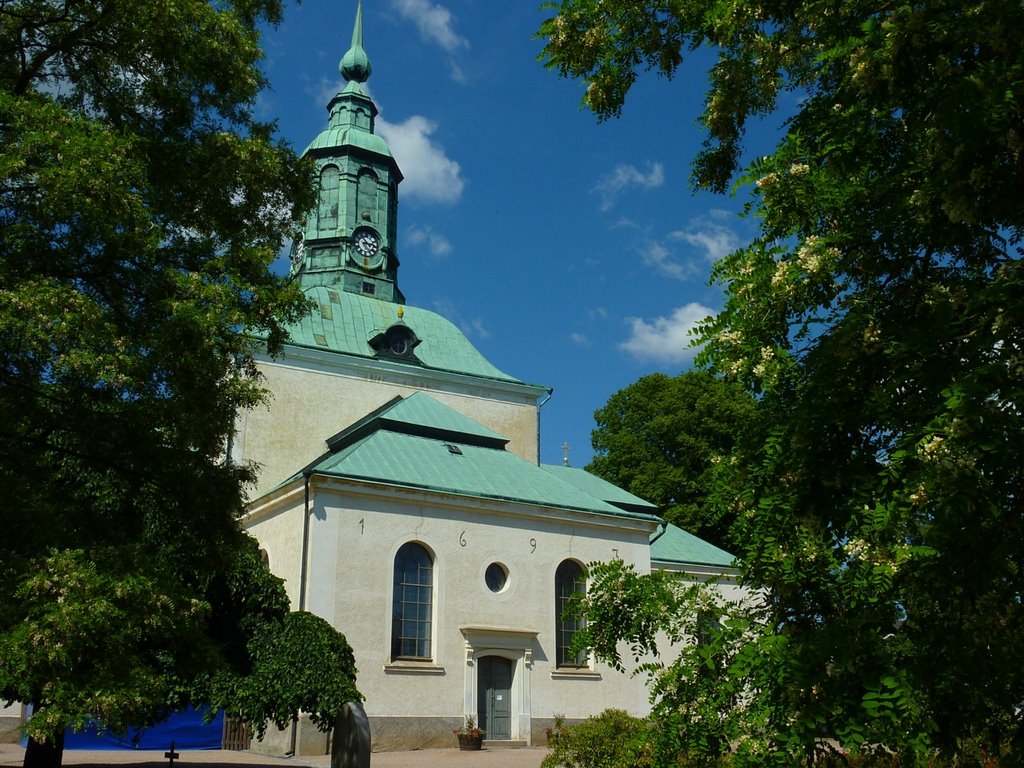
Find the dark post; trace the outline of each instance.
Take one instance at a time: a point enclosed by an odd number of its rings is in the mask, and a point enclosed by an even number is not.
[[[172,741],[169,751],[164,754],[165,758],[169,759],[169,764],[171,768],[173,768],[174,760],[180,757],[179,753],[175,752],[175,743],[176,742]]]

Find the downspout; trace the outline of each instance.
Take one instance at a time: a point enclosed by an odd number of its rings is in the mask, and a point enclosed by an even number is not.
[[[304,611],[306,607],[306,584],[308,572],[307,564],[309,548],[310,510],[310,485],[311,471],[303,471],[304,485],[304,496],[302,542],[299,585],[299,611]],[[296,756],[298,719],[293,719],[291,727],[289,756]]]
[[[538,467],[541,463],[541,420],[540,413],[541,409],[551,398],[554,391],[552,387],[548,387],[546,391],[546,395],[543,400],[539,401],[537,407],[537,461]]]
[[[237,411],[231,422],[227,436],[224,461],[224,465],[228,467],[233,464],[232,455],[234,448],[234,438],[239,415]],[[236,355],[234,359],[234,367],[232,376],[236,378],[238,377],[242,362],[241,355]]]
[[[309,548],[310,508],[310,484],[311,472],[307,471],[303,473],[304,479],[304,507],[302,541],[302,551],[300,568],[299,591],[299,611],[304,611],[306,607],[306,584],[308,573],[307,563]]]

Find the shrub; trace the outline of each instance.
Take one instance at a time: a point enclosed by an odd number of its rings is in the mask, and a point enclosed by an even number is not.
[[[551,751],[542,762],[541,768],[645,768],[653,768],[652,752],[649,740],[649,723],[644,719],[632,717],[622,710],[609,709],[596,716],[590,718],[579,724],[562,729],[551,747]]]

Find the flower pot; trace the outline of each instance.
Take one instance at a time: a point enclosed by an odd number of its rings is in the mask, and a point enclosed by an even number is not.
[[[480,750],[482,746],[483,736],[482,734],[457,734],[460,750]]]

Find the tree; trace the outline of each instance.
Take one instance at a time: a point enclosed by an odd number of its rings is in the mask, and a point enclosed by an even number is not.
[[[722,548],[729,549],[728,533],[733,517],[721,506],[713,503],[716,474],[722,461],[727,461],[738,434],[752,422],[756,401],[739,385],[727,382],[704,371],[691,371],[672,378],[660,373],[648,375],[612,395],[607,404],[595,412],[596,429],[591,434],[595,455],[587,470],[657,505],[666,520]]]
[[[931,747],[956,756],[977,744],[1008,764],[1023,745],[1024,676],[1017,661],[1024,650],[1022,470],[1015,447],[1024,426],[1024,314],[1021,253],[1024,171],[1024,46],[1018,33],[1024,10],[1013,2],[798,3],[625,2],[621,0],[564,0],[542,28],[548,64],[566,75],[590,80],[585,101],[601,118],[617,114],[637,73],[649,67],[669,77],[682,65],[684,51],[708,46],[717,53],[703,119],[708,141],[694,163],[694,183],[721,191],[736,174],[748,120],[781,112],[781,93],[797,93],[774,154],[750,163],[738,179],[750,187],[761,235],[717,264],[712,278],[726,288],[725,308],[703,328],[703,363],[761,395],[759,411],[772,433],[736,466],[734,507],[746,582],[764,590],[772,610],[769,621],[789,648],[782,658],[792,690],[773,722],[780,742],[814,746],[823,732],[856,750],[877,726],[904,764],[915,764]]]
[[[246,546],[237,521],[254,468],[224,462],[236,413],[263,398],[251,356],[260,336],[272,353],[280,347],[283,324],[297,319],[306,306],[296,286],[268,271],[296,210],[307,210],[313,198],[311,176],[291,150],[251,115],[263,79],[258,68],[260,28],[281,18],[278,0],[238,0],[210,3],[187,0],[11,0],[0,4],[0,482],[4,487],[0,557],[0,698],[31,702],[29,763],[45,743],[58,747],[64,727],[95,716],[111,727],[146,722],[194,696],[196,683],[222,669],[229,650],[211,606],[226,571]],[[265,618],[279,614],[281,605],[268,605]],[[59,747],[46,759],[59,762]]]
[[[657,571],[639,574],[631,564],[615,561],[590,564],[588,590],[575,596],[568,609],[585,620],[573,640],[580,650],[591,649],[597,658],[620,672],[627,672],[626,652],[635,673],[649,676],[652,705],[651,724],[648,734],[655,765],[783,765],[764,729],[775,702],[764,694],[778,688],[773,679],[778,671],[765,661],[778,649],[765,622],[765,607],[758,601],[728,601],[714,584],[680,578],[675,572]]]
[[[362,700],[362,696],[355,687],[355,668],[353,652],[346,639],[321,617],[303,611],[285,613],[280,622],[263,623],[250,639],[247,649],[251,667],[245,675],[221,674],[214,682],[214,700],[229,713],[254,724],[257,736],[262,737],[270,720],[282,729],[301,712],[307,713],[320,730],[328,731],[346,703]]]

